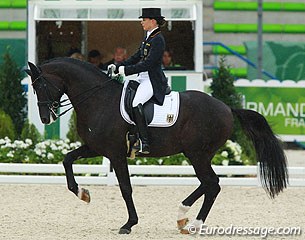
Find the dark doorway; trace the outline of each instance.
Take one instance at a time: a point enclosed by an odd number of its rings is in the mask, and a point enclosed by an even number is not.
[[[37,45],[38,63],[42,63],[44,61],[55,57],[59,57],[68,56],[71,51],[78,49],[79,51],[81,50],[82,32],[82,23],[75,21],[42,21],[37,24],[37,33],[38,39]]]
[[[167,47],[169,48],[173,55],[173,61],[178,64],[184,67],[188,70],[194,70],[194,31],[192,27],[192,22],[178,21],[172,21],[174,22],[168,23],[168,27],[165,27],[162,31],[166,40]]]
[[[87,25],[87,44],[88,50],[95,49],[99,50],[103,55],[103,62],[109,61],[112,57],[112,54],[115,47],[120,46],[126,48],[129,56],[135,52],[139,46],[143,38],[144,34],[139,20],[130,22],[111,21],[107,22],[103,21],[99,22],[88,22]],[[173,54],[173,58],[174,62],[189,70],[194,70],[194,32],[192,22],[173,21],[168,23],[162,30],[162,32],[165,38],[167,47],[170,49]]]
[[[37,43],[38,64],[46,60],[56,57],[68,56],[68,52],[75,49],[81,50],[83,40],[84,48],[88,51],[95,49],[99,50],[103,56],[103,62],[109,61],[112,57],[112,54],[115,47],[120,46],[126,48],[129,56],[133,54],[137,50],[144,35],[142,28],[139,21],[124,22],[116,21],[92,21],[87,22],[73,21],[42,21],[37,24],[38,45]],[[165,38],[167,47],[172,51],[174,62],[182,66],[188,70],[194,70],[194,32],[192,22],[180,21],[173,21],[168,23],[162,30]],[[87,52],[82,52],[86,58]]]

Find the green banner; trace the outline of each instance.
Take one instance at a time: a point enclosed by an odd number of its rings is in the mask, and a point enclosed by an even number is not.
[[[279,135],[305,135],[305,101],[304,88],[288,87],[271,87],[239,86],[235,88],[244,96],[245,104],[245,108],[254,110],[260,113],[265,117],[275,133]]]
[[[298,81],[301,80],[305,80],[305,43],[301,42],[278,42],[266,41],[263,45],[263,69],[269,73],[275,76],[279,81],[288,80]],[[251,61],[257,64],[257,42],[244,42],[247,50],[247,58]],[[248,79],[252,80],[257,78],[257,70],[254,68],[248,65]],[[264,76],[263,79],[268,80],[268,77]]]

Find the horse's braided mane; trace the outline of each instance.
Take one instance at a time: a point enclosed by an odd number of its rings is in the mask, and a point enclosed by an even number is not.
[[[92,64],[88,62],[79,60],[77,59],[66,57],[57,57],[59,58],[55,58],[48,60],[44,61],[41,65],[43,65],[54,62],[66,62],[74,64],[79,66],[82,67],[86,68],[87,70],[92,72],[95,73],[101,77],[105,78],[106,77],[108,78],[107,74],[102,71]],[[118,85],[122,85],[122,84],[115,80],[112,81],[112,82]]]
[[[85,61],[83,61],[76,59],[68,57],[57,57],[59,58],[55,58],[44,61],[41,65],[43,65],[54,62],[66,62],[78,65],[79,66],[83,67],[89,70],[89,71],[97,73],[97,74],[105,76],[106,74],[97,68],[97,67],[92,64]]]

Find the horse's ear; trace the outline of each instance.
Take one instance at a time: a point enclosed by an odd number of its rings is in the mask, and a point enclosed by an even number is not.
[[[24,71],[30,76],[32,77],[32,73],[30,69],[25,69]]]
[[[35,77],[35,78],[39,76],[41,72],[40,71],[35,65],[36,64],[34,64],[30,62],[28,62],[28,64],[30,68],[31,74],[32,74],[31,77]]]

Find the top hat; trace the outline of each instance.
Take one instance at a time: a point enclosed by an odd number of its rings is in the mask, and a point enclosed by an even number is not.
[[[161,8],[142,8],[142,15],[138,18],[151,18],[153,19],[158,18],[156,19],[160,18],[164,18],[164,16],[161,16]]]

